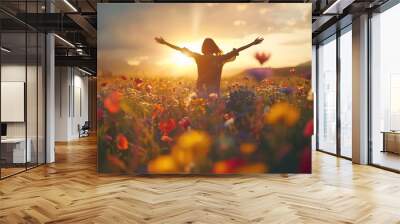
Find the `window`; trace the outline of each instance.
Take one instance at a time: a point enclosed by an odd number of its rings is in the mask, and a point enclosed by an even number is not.
[[[340,104],[340,152],[341,156],[352,158],[352,34],[351,25],[343,30],[340,39]]]
[[[330,37],[326,42],[319,45],[318,52],[318,91],[317,95],[318,101],[318,149],[324,151],[332,153],[336,153],[336,90],[336,75],[337,77],[336,68],[336,36]]]
[[[399,4],[379,14],[375,14],[371,19],[371,69],[371,97],[370,101],[371,107],[370,115],[371,123],[371,138],[372,142],[371,155],[371,161],[373,164],[397,170],[400,170],[400,105],[398,97],[400,94],[400,69],[398,57],[400,50],[400,31],[397,27],[400,20],[400,4]]]

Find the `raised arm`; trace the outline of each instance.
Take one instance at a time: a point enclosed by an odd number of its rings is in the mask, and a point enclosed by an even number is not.
[[[254,45],[260,44],[260,43],[265,39],[261,37],[257,37],[254,41],[237,49],[235,49],[239,52],[248,48]]]
[[[182,48],[167,42],[161,37],[156,37],[155,39],[157,43],[171,47],[171,48],[179,51],[190,57],[196,58],[200,55],[197,53],[193,52],[186,48]]]
[[[264,40],[262,37],[257,37],[254,41],[248,44],[236,49],[235,48],[231,51],[223,55],[222,55],[221,59],[225,62],[227,62],[235,60],[236,56],[238,56],[240,51],[244,50],[254,45],[256,45],[260,43]]]
[[[181,51],[184,49],[182,48],[177,46],[167,42],[168,41],[166,41],[161,37],[155,37],[156,42],[160,44],[168,46],[176,50]]]

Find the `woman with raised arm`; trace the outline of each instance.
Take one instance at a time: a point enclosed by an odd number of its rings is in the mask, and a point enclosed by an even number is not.
[[[186,48],[182,48],[167,42],[161,37],[156,37],[155,40],[160,44],[168,46],[185,54],[190,57],[194,58],[196,62],[198,71],[197,87],[198,95],[202,97],[208,97],[209,94],[214,93],[219,95],[220,89],[221,76],[223,65],[227,62],[235,60],[236,56],[238,56],[240,51],[244,50],[254,45],[261,43],[264,39],[261,37],[256,38],[253,42],[236,49],[235,48],[231,51],[225,54],[221,50],[214,41],[213,39],[206,37],[202,45],[202,54],[193,52]]]

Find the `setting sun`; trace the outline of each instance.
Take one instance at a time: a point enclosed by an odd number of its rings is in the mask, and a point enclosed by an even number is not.
[[[172,56],[172,63],[173,63],[180,67],[185,67],[193,65],[195,65],[193,59],[192,59],[189,57],[180,52],[173,52],[171,58]]]

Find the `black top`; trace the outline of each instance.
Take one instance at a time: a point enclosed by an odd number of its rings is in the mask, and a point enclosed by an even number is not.
[[[204,55],[197,53],[193,52],[186,48],[182,48],[182,52],[189,56],[194,58],[196,62],[198,71],[197,88],[199,95],[205,97],[209,95],[210,93],[214,93],[219,94],[222,71],[223,65],[227,62],[232,61],[238,56],[238,52],[235,48],[231,52],[221,55]]]

